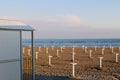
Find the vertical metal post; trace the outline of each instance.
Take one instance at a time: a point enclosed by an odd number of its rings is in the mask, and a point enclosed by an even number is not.
[[[87,53],[87,47],[85,47],[85,53]]]
[[[116,64],[118,61],[118,55],[120,54],[116,53]]]
[[[110,48],[112,49],[112,53],[114,53],[114,47]]]
[[[119,52],[120,50],[120,45],[119,47]]]
[[[25,51],[25,48],[22,48],[22,53],[26,52]]]
[[[20,80],[23,80],[23,68],[22,59],[23,61],[22,56],[22,51],[23,53],[22,44],[22,31],[20,31],[20,66],[21,78]]]
[[[74,45],[72,48],[73,53],[75,50]]]
[[[49,55],[48,58],[49,56],[49,65],[51,65],[51,60],[52,56]]]
[[[48,54],[48,47],[46,47],[46,54]]]
[[[73,63],[75,59],[74,56],[75,58],[75,52],[72,52],[72,59]]]
[[[82,48],[84,51],[85,46],[83,44]]]
[[[57,57],[59,57],[59,50],[57,50]]]
[[[41,46],[39,46],[39,52],[41,52]]]
[[[31,49],[28,49],[28,56],[31,56]]]
[[[39,52],[36,52],[35,54],[36,60],[38,60],[38,56]]]
[[[104,55],[104,47],[102,50],[102,55]]]
[[[95,46],[95,52],[97,50],[97,46]]]
[[[93,57],[92,56],[92,50],[90,50],[89,53],[89,58]]]
[[[75,65],[77,65],[77,63],[73,63],[75,62],[69,64],[72,64],[72,77],[75,77]]]
[[[31,31],[31,43],[32,41],[31,45],[32,55],[32,80],[35,80],[35,73],[34,69],[35,71],[34,62],[34,31]]]
[[[54,46],[52,46],[52,50],[54,50]]]
[[[100,68],[102,68],[102,59],[105,57],[99,57],[100,59]]]

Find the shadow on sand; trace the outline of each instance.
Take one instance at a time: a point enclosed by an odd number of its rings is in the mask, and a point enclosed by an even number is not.
[[[53,76],[41,75],[36,75],[36,80],[81,80],[83,79],[78,79],[72,78],[65,76]]]

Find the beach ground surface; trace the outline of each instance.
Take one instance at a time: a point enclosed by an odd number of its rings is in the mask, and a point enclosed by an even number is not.
[[[112,52],[112,48],[106,47],[104,49],[104,53],[102,53],[102,47],[98,47],[97,46],[96,51],[94,47],[88,47],[85,52],[85,48],[81,47],[74,47],[74,53],[75,51],[74,58],[74,63],[77,63],[77,65],[75,65],[75,75],[73,78],[72,71],[72,65],[69,63],[73,62],[73,57],[72,59],[73,53],[73,48],[71,47],[62,47],[62,49],[61,51],[61,47],[40,47],[36,46],[35,49],[34,53],[35,59],[35,68],[36,80],[120,80],[120,63],[119,58],[120,60],[120,55],[118,55],[118,62],[116,62],[116,53],[120,54],[119,48],[118,47],[114,47]],[[23,57],[30,57],[31,55],[31,51],[29,55],[28,51],[29,47],[22,47],[25,49],[23,55]],[[102,66],[100,69],[100,58],[98,57],[104,57],[102,61]],[[51,65],[49,65],[49,57],[47,56],[52,56],[51,59]],[[24,65],[28,64],[28,62],[25,63],[23,60],[23,66],[26,67],[31,68],[27,66]],[[90,57],[90,50],[92,51]],[[58,50],[58,55],[57,53]],[[26,69],[28,68],[23,68]],[[47,50],[48,48],[48,52]],[[30,62],[29,63],[31,65]]]

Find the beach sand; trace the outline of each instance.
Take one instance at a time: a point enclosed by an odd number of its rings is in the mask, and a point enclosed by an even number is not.
[[[75,67],[75,77],[72,77],[72,65],[70,64],[72,61],[72,47],[65,47],[65,50],[64,48],[62,53],[60,50],[61,50],[60,47],[55,47],[53,51],[52,48],[53,47],[48,47],[48,53],[46,53],[46,48],[42,47],[41,46],[41,51],[39,51],[39,47],[35,47],[35,53],[38,52],[38,59],[35,59],[35,66],[36,80],[120,80],[120,61],[116,63],[115,61],[116,53],[120,53],[119,48],[117,47],[114,48],[114,52],[112,54],[112,49],[108,48],[105,48],[105,51],[103,56],[102,53],[102,48],[97,48],[96,52],[94,47],[88,47],[87,52],[86,54],[85,51],[82,47],[75,47],[75,60],[74,62],[78,64]],[[100,56],[104,57],[103,60],[102,68],[99,67],[99,57],[102,57]],[[25,56],[29,56],[27,50],[30,48],[26,47],[23,47],[25,48],[25,52],[23,54],[24,58]],[[48,56],[50,55],[52,56],[51,61],[51,65],[48,65]],[[24,61],[22,62],[25,68],[28,63]],[[91,59],[89,56],[90,50],[92,50],[92,54]],[[57,50],[59,50],[59,55],[57,58]],[[31,59],[29,62],[29,65],[31,65],[30,63]],[[120,54],[118,58],[120,59]],[[27,72],[26,70],[25,72]],[[35,56],[36,58],[36,55]]]

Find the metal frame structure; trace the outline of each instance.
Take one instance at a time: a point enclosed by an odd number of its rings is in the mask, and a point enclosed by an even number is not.
[[[6,27],[7,26],[3,27],[5,26],[0,26],[0,32],[2,30],[15,31],[20,31],[20,65],[21,71],[20,69],[21,73],[21,79],[19,80],[23,80],[23,72],[22,67],[23,69],[22,60],[23,59],[22,56],[23,58],[22,53],[22,31],[27,31],[31,32],[31,49],[32,53],[31,51],[32,55],[32,80],[35,80],[35,74],[34,69],[35,71],[34,64],[34,29],[33,29],[29,26],[27,25],[23,27],[20,26],[15,26],[15,29],[14,26],[10,26]],[[27,28],[29,29],[25,28],[24,30],[24,27],[29,27]],[[21,28],[16,28],[16,27],[20,27]],[[11,29],[11,27],[12,27],[12,28]]]

